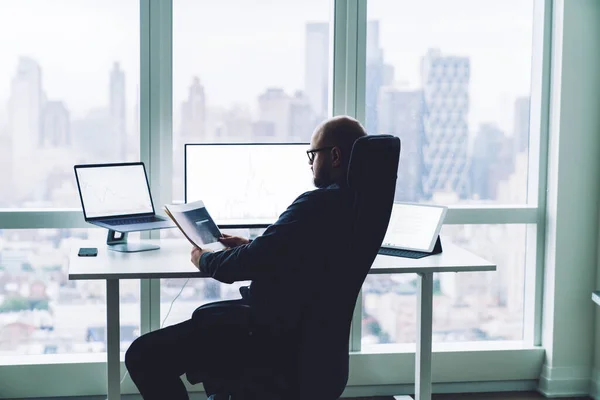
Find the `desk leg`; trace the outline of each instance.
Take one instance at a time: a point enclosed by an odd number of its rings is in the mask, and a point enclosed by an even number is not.
[[[107,292],[106,290],[107,301],[107,385],[108,400],[120,400],[120,338],[119,293],[119,279],[107,280]]]
[[[432,375],[431,371],[432,349],[432,313],[433,291],[433,273],[424,273],[418,275],[417,312],[417,333],[416,337],[415,374],[415,400],[430,400],[432,393]]]
[[[423,273],[418,275],[417,302],[417,329],[416,342],[415,365],[415,400],[431,400],[432,394],[432,382],[431,366],[432,352],[432,313],[433,291],[433,273]],[[394,396],[395,400],[412,400],[410,396]]]

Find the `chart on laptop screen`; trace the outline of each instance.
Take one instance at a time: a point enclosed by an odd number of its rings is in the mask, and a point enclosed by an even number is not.
[[[306,153],[309,144],[241,144],[199,145],[186,145],[185,186],[186,202],[202,200],[213,217],[220,223],[247,221],[261,223],[272,223],[300,194],[314,189],[311,170]]]
[[[122,165],[118,166],[105,166],[78,168],[76,171],[85,212],[87,218],[106,217],[110,216],[151,213],[153,209],[144,170],[142,165]]]

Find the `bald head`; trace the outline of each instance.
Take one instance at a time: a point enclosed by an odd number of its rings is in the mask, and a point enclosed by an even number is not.
[[[368,135],[360,122],[353,118],[346,116],[338,116],[327,120],[320,125],[315,132],[316,140],[323,146],[336,146],[345,149],[351,149],[353,144],[358,138]]]
[[[367,135],[366,131],[360,123],[356,119],[346,116],[338,116],[327,120],[317,127],[313,135],[311,142],[311,149],[320,149],[311,164],[313,170],[314,182],[317,187],[324,187],[336,182],[341,185],[345,184],[349,160],[353,144],[359,138]]]

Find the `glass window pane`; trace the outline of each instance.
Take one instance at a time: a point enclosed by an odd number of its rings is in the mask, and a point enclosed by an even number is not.
[[[139,0],[110,0],[99,2],[95,0],[9,0],[0,2],[0,171],[0,207],[71,207],[80,205],[72,169],[74,164],[83,163],[134,160],[139,159],[139,134],[138,99],[140,46]]]
[[[245,0],[174,0],[173,5],[173,190],[173,200],[183,200],[183,143],[231,142],[308,142],[315,126],[329,114],[329,76],[332,47],[330,43],[330,0],[284,1],[259,0],[249,2]],[[219,174],[236,173],[227,169],[227,159],[207,173]]]
[[[366,91],[366,128],[372,134],[391,134],[401,137],[402,145],[396,199],[400,201],[432,201],[445,204],[482,202],[523,203],[527,202],[527,181],[533,14],[533,0],[492,1],[488,0],[368,0]]]
[[[442,247],[445,241],[461,246],[497,264],[497,272],[434,273],[433,326],[433,342],[490,341],[523,340],[525,262],[527,225],[447,225],[442,228]],[[363,306],[362,339],[363,345],[390,343],[413,343],[416,338],[416,304],[416,274],[396,274],[392,275],[368,275],[363,288]]]
[[[0,230],[0,356],[104,352],[106,348],[106,282],[102,280],[82,280],[74,281],[68,279],[68,257],[71,248],[90,247],[88,240],[103,245],[106,240],[106,231],[102,229],[45,229],[41,230]],[[140,313],[139,280],[122,280],[120,286],[121,350],[125,351],[134,338],[139,336]]]

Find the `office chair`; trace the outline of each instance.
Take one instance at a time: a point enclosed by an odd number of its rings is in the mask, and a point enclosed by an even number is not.
[[[358,294],[377,254],[387,229],[394,199],[401,141],[396,137],[385,135],[373,135],[358,139],[352,149],[347,179],[349,188],[354,192],[353,217],[351,241],[337,251],[327,270],[320,272],[311,291],[311,300],[301,319],[301,331],[292,373],[274,364],[270,371],[265,372],[264,368],[247,367],[250,372],[237,382],[203,382],[208,395],[215,393],[208,399],[219,400],[269,400],[273,399],[314,400],[337,400],[347,384],[349,369],[349,339],[352,317]],[[217,319],[238,318],[249,315],[249,307],[239,302],[217,302],[200,307],[195,312],[212,310]],[[191,384],[200,383],[200,378],[191,371],[186,377]],[[260,377],[251,372],[262,371]]]

